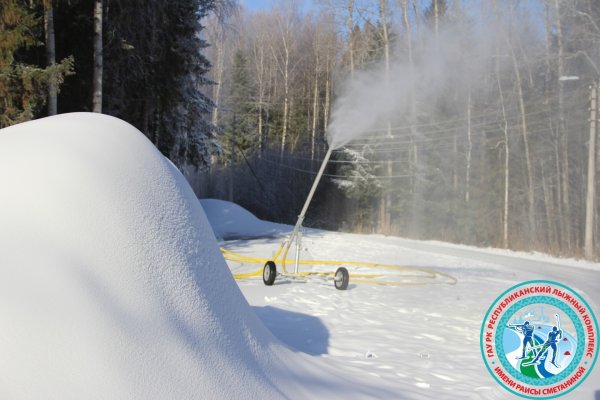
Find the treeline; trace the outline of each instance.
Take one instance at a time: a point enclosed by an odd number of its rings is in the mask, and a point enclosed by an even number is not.
[[[309,10],[281,0],[270,11],[250,12],[240,9],[226,21],[210,21],[204,35],[211,44],[207,54],[213,65],[209,77],[217,83],[207,94],[217,106],[211,116],[221,144],[210,173],[197,186],[202,194],[232,199],[264,217],[292,223],[300,209],[327,146],[326,134],[337,108],[351,103],[358,118],[369,118],[385,109],[361,137],[335,153],[306,224],[358,232],[371,232],[526,250],[540,250],[562,255],[598,257],[599,205],[595,198],[598,185],[596,106],[591,108],[599,75],[600,47],[600,3],[589,0],[488,1],[474,2],[433,0],[327,0]],[[368,91],[382,81],[387,83],[378,98]],[[366,82],[364,98],[359,87]]]
[[[203,55],[207,44],[202,37],[202,20],[211,10],[225,2],[217,0],[17,0],[3,0],[0,5],[0,128],[31,119],[59,113],[82,111],[104,112],[132,123],[149,137],[161,151],[179,165],[201,167],[208,163],[212,144],[209,115],[213,104],[200,90],[207,82],[205,75],[211,65]]]

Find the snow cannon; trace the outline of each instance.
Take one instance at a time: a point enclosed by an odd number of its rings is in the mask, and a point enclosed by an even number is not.
[[[299,216],[290,237],[285,240],[272,260],[266,262],[263,269],[263,281],[265,285],[270,286],[274,284],[277,277],[285,278],[293,280],[300,280],[305,281],[310,277],[315,277],[318,279],[327,279],[332,278],[335,288],[339,290],[347,290],[349,282],[349,275],[348,270],[344,267],[339,267],[333,275],[327,273],[303,272],[299,272],[301,241],[302,243],[302,226],[305,216],[334,148],[329,146],[318,172]],[[294,267],[293,271],[288,271],[286,267],[286,258],[293,243],[295,246]],[[282,254],[281,263],[281,271],[278,271],[275,261],[280,253]]]

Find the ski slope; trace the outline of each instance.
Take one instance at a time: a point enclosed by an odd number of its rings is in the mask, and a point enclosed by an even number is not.
[[[309,282],[278,280],[273,287],[264,287],[261,277],[239,280],[238,285],[255,312],[276,337],[292,349],[319,359],[327,359],[345,376],[358,380],[368,377],[370,386],[385,388],[395,394],[392,398],[423,399],[498,399],[517,398],[499,386],[487,371],[481,358],[479,339],[481,324],[488,307],[500,293],[519,282],[536,279],[552,280],[564,283],[582,294],[598,314],[600,310],[600,264],[569,259],[560,259],[538,254],[521,253],[494,249],[483,249],[437,242],[418,241],[375,235],[358,235],[305,229],[302,257],[323,260],[349,260],[431,268],[451,275],[457,279],[456,285],[441,284],[421,285],[424,278],[416,277],[411,284],[396,286],[351,283],[348,291],[337,291],[331,282],[316,280]],[[245,240],[231,240],[220,243],[227,248],[242,254],[258,257],[272,257],[285,235],[293,227],[272,226],[280,230],[280,237],[256,237]],[[600,368],[596,367],[586,381],[567,397],[575,399],[596,399],[600,397]],[[242,230],[247,234],[253,229],[245,223],[248,219],[242,215],[230,215],[229,231],[238,219]],[[229,262],[233,273],[248,272],[261,266]],[[213,226],[217,235],[224,220],[219,220]],[[307,267],[313,269],[333,271],[335,267]],[[265,221],[259,221],[257,232],[265,229]],[[222,202],[224,208],[230,203]]]

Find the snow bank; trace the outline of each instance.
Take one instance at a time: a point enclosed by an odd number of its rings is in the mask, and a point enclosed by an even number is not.
[[[271,380],[286,377],[281,387],[294,392],[300,385],[285,366],[294,362],[294,355],[275,340],[250,309],[228,271],[206,217],[185,179],[138,130],[118,119],[98,114],[76,113],[41,119],[0,130],[0,347],[0,399],[125,399],[276,398],[284,396]]]
[[[214,199],[201,199],[200,202],[216,235],[221,238],[226,240],[237,239],[244,239],[266,237],[271,237],[283,233],[289,232],[292,227],[288,225],[274,223],[261,220],[239,205],[226,201]]]

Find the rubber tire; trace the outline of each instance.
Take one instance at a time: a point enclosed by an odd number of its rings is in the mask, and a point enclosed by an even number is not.
[[[276,276],[276,266],[275,262],[271,261],[267,261],[263,269],[263,275],[262,273],[264,285],[271,286],[274,284]]]
[[[334,277],[334,284],[336,289],[341,290],[346,290],[348,286],[349,282],[349,275],[348,271],[345,267],[341,267],[336,270]]]

